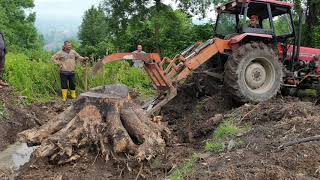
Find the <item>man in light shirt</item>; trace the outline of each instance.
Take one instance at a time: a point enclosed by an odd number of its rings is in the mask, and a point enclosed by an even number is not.
[[[133,60],[133,66],[137,68],[143,68],[144,64],[145,63],[141,60]],[[132,52],[135,53],[146,53],[142,50],[142,48],[143,50],[142,45],[138,45],[137,48],[138,49]]]
[[[52,61],[60,67],[61,89],[62,87],[62,97],[63,101],[67,101],[67,97],[68,89],[70,89],[71,95],[71,96],[74,100],[76,97],[75,73],[75,69],[77,61],[83,61],[88,60],[88,57],[83,57],[78,54],[75,50],[73,50],[71,42],[65,40],[63,48],[52,57]]]

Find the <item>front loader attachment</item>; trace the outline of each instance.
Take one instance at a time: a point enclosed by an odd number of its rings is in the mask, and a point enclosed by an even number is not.
[[[159,54],[153,53],[117,53],[109,55],[105,57],[100,61],[96,65],[94,69],[94,75],[101,69],[103,65],[114,61],[121,60],[142,60],[144,63],[144,68],[151,79],[155,88],[158,90],[159,96],[145,106],[149,115],[153,115],[157,112],[166,104],[177,95],[177,88],[176,86],[179,81],[186,78],[189,74],[212,57],[213,56],[218,53],[224,53],[224,50],[230,49],[229,40],[224,40],[216,38],[215,39],[211,39],[204,43],[198,43],[189,47],[180,54],[177,55],[172,59],[166,57],[161,60]]]

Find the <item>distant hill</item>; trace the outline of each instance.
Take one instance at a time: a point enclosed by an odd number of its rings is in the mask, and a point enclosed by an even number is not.
[[[61,48],[62,45],[65,40],[76,39],[77,39],[77,37],[78,29],[81,23],[81,20],[77,19],[72,19],[68,18],[64,19],[55,19],[49,18],[51,19],[37,19],[36,24],[36,26],[38,30],[41,34],[43,34],[45,41],[45,50],[51,51],[55,51]]]

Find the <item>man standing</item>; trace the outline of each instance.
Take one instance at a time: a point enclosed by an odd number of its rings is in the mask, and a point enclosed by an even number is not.
[[[66,101],[67,99],[68,88],[70,89],[72,98],[75,99],[76,97],[75,72],[76,62],[78,61],[89,60],[87,59],[89,58],[80,56],[76,51],[72,49],[72,45],[69,41],[65,41],[62,50],[58,52],[52,57],[52,61],[56,64],[60,66],[60,76],[61,80],[62,96],[63,101]]]
[[[6,47],[5,41],[3,33],[0,32],[0,88],[2,88],[2,86],[8,86],[8,84],[4,82],[3,77],[4,70],[5,64],[5,56],[7,52]]]
[[[137,68],[142,68],[144,64],[145,63],[141,60],[133,60],[133,66]],[[142,45],[138,45],[137,47],[137,51],[136,49],[133,53],[145,53],[142,49]]]

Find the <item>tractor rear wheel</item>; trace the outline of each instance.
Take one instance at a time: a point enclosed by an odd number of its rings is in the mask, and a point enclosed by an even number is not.
[[[278,56],[272,48],[262,43],[252,42],[254,43],[248,43],[240,47],[232,53],[225,65],[224,84],[228,92],[240,102],[260,102],[271,98],[277,94],[280,89],[283,77],[282,65],[279,61]]]

